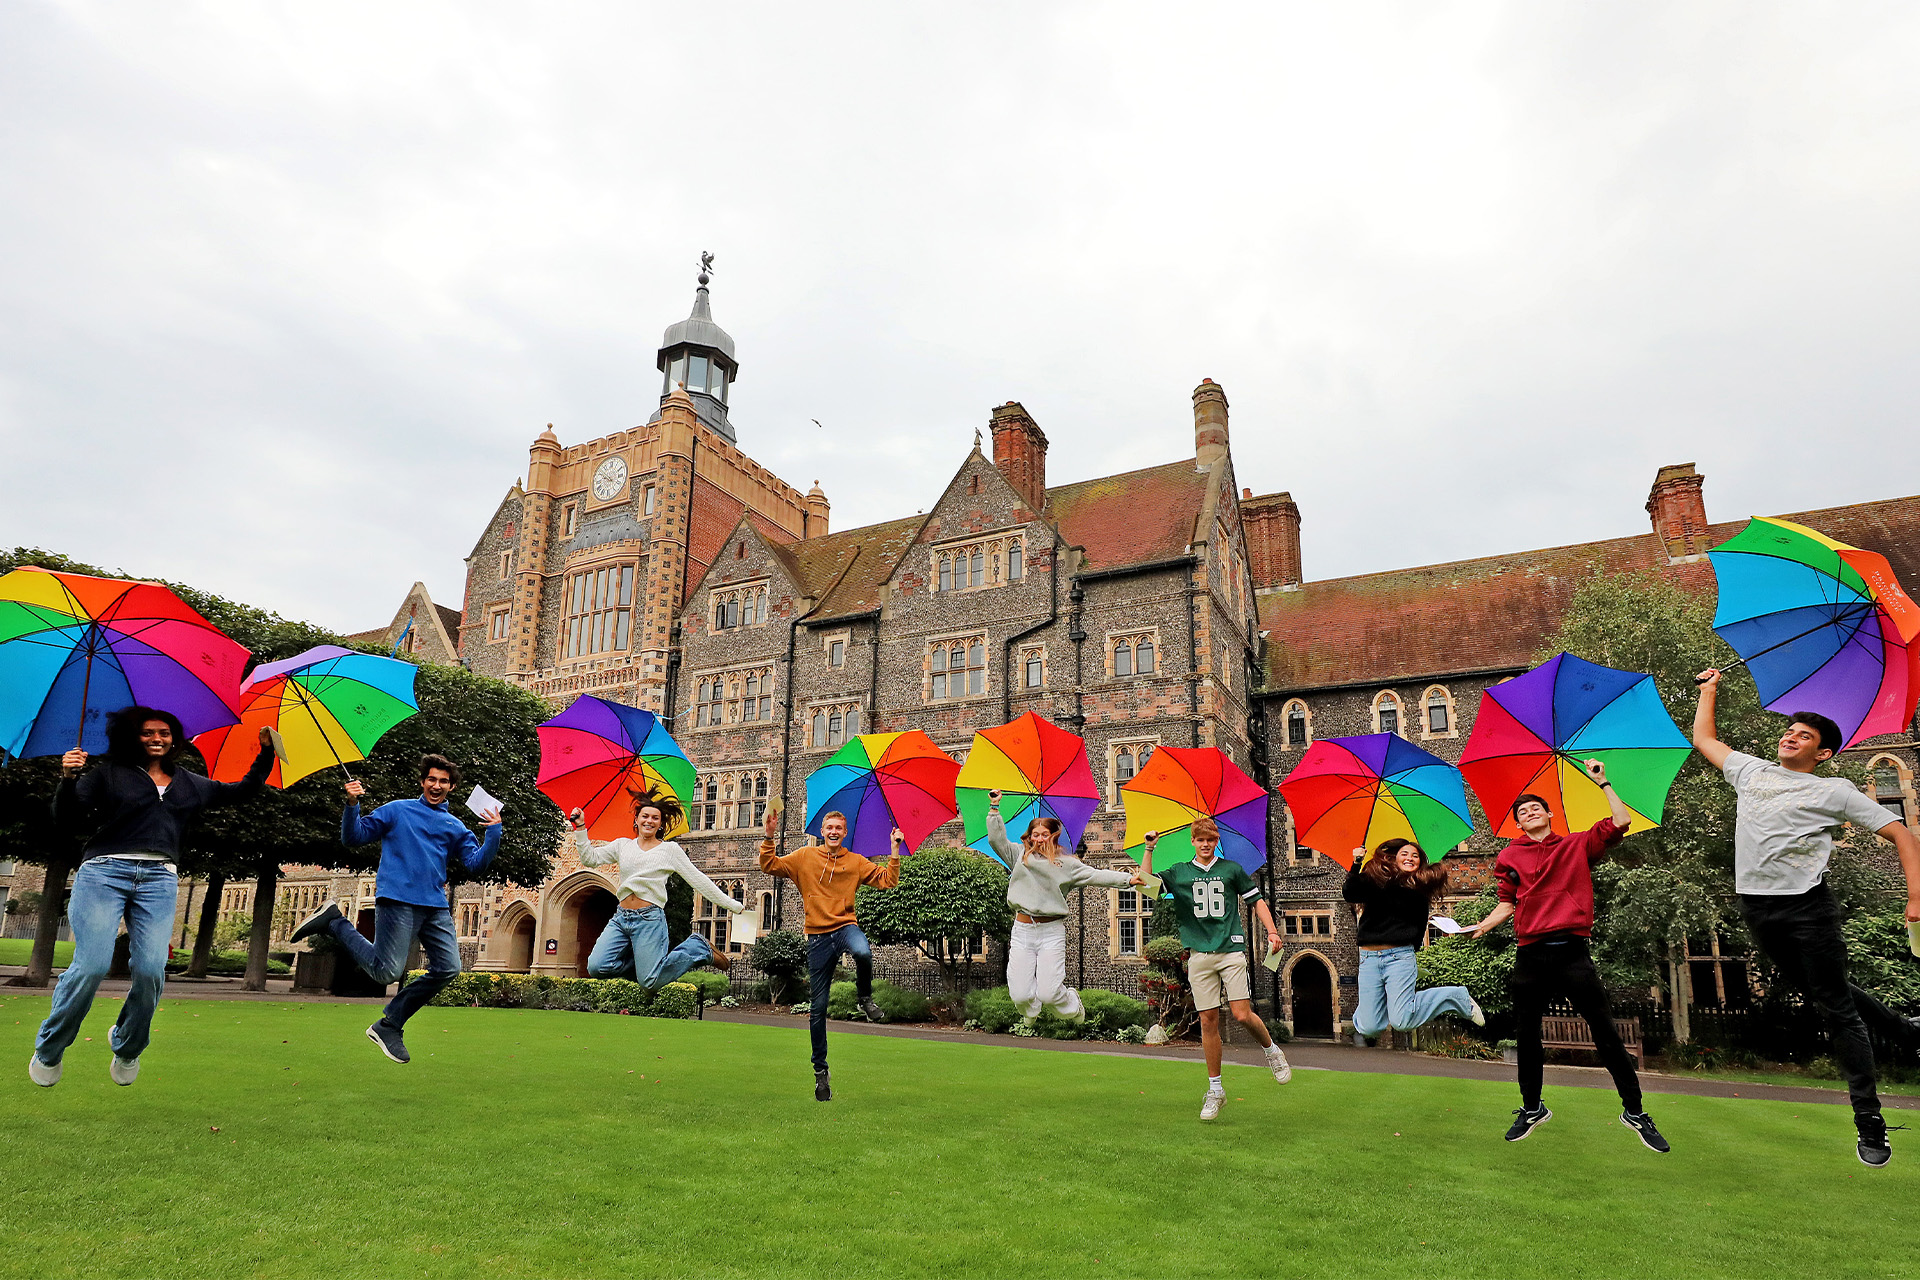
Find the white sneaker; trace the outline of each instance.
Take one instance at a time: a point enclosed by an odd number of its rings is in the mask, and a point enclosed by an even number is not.
[[[1477,1026],[1485,1027],[1486,1019],[1483,1009],[1470,995],[1468,1018]]]
[[[138,1058],[126,1059],[115,1053],[111,1061],[109,1069],[110,1076],[115,1084],[125,1086],[133,1084],[140,1073],[140,1063]]]
[[[34,1084],[44,1087],[51,1087],[59,1082],[63,1070],[63,1064],[48,1065],[42,1062],[35,1053],[30,1057],[29,1068],[29,1076]]]
[[[1216,1119],[1225,1097],[1224,1090],[1217,1090],[1209,1089],[1205,1096],[1200,1115],[1202,1121]]]
[[[1279,1046],[1276,1044],[1269,1047],[1265,1053],[1267,1063],[1277,1083],[1285,1084],[1291,1079],[1291,1067]]]

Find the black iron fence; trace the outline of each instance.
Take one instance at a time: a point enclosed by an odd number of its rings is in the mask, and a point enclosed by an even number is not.
[[[1752,1054],[1756,1058],[1778,1062],[1802,1063],[1833,1054],[1823,1018],[1817,1009],[1802,1002],[1781,1001],[1744,1008],[1696,1007],[1689,1010],[1690,1040],[1693,1044]],[[1664,1052],[1674,1041],[1673,1017],[1669,1007],[1645,997],[1613,995],[1611,1002],[1614,1017],[1639,1019],[1644,1049],[1649,1055]],[[1912,1069],[1920,1066],[1920,1055],[1906,1045],[1872,1034],[1876,1063]],[[1555,1006],[1549,1011],[1555,1016],[1577,1016],[1570,1006]],[[1510,1025],[1510,1017],[1499,1020]]]

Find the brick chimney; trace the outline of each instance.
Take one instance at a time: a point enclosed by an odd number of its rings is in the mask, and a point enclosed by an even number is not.
[[[1669,564],[1681,563],[1705,555],[1708,549],[1709,531],[1703,496],[1704,478],[1697,474],[1693,463],[1666,465],[1658,471],[1646,505],[1655,535],[1663,544]]]
[[[1255,497],[1250,490],[1243,490],[1241,517],[1251,559],[1250,572],[1255,587],[1295,589],[1302,581],[1300,532],[1301,518],[1299,510],[1288,492]]]
[[[1040,514],[1046,503],[1046,462],[1048,446],[1047,437],[1019,402],[1010,401],[992,410],[991,425],[994,463],[1033,513]]]
[[[1193,391],[1196,453],[1196,466],[1204,470],[1227,456],[1228,449],[1228,403],[1222,389],[1208,377]]]

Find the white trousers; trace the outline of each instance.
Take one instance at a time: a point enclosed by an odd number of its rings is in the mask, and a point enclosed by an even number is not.
[[[1038,1017],[1044,1008],[1051,1009],[1062,1018],[1076,1022],[1084,1020],[1084,1009],[1078,993],[1066,985],[1066,921],[1024,924],[1016,920],[1013,924],[1009,943],[1008,982],[1010,997],[1024,1017]]]

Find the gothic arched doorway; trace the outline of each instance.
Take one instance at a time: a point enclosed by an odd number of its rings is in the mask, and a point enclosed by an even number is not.
[[[532,914],[523,912],[509,932],[506,962],[507,969],[514,972],[526,973],[531,971],[533,961],[535,926]]]
[[[588,977],[588,961],[594,945],[617,909],[618,901],[612,893],[604,889],[594,888],[587,891],[570,904],[574,911],[577,923],[575,936],[578,977]]]
[[[1334,1034],[1333,984],[1331,972],[1319,957],[1310,954],[1300,957],[1293,966],[1290,977],[1293,1031],[1296,1036],[1331,1038]]]

